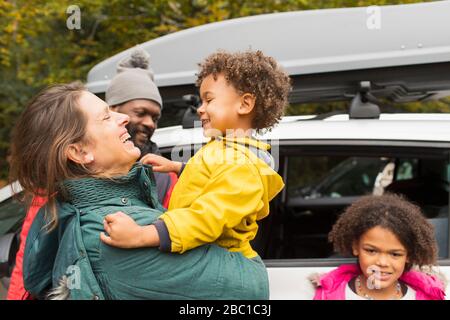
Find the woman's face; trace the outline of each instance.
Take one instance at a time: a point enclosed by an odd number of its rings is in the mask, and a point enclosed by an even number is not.
[[[404,272],[407,261],[407,250],[399,240],[396,235],[389,230],[378,226],[377,226],[365,232],[360,238],[358,242],[353,245],[353,254],[358,257],[361,270],[365,279],[375,289],[389,289],[396,285],[397,281]]]
[[[129,121],[129,117],[127,115],[110,111],[109,106],[102,100],[90,92],[84,91],[78,102],[80,107],[87,117],[88,121],[86,131],[87,142],[84,147],[83,151],[87,153],[88,165],[91,169],[106,175],[115,175],[126,174],[129,170],[134,162],[140,157],[140,150],[134,145],[126,128],[125,127]]]

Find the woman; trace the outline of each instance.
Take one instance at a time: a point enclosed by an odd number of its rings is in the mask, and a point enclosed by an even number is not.
[[[163,210],[157,199],[151,168],[134,162],[139,158],[140,152],[131,141],[125,126],[128,122],[128,116],[110,111],[106,103],[87,91],[79,84],[56,85],[38,94],[25,109],[17,124],[13,135],[11,176],[19,181],[28,194],[50,197],[44,214],[38,214],[29,232],[24,255],[24,281],[26,289],[36,296],[41,297],[52,287],[51,296],[55,298],[92,299],[268,299],[267,273],[262,262],[246,259],[241,253],[231,252],[214,245],[202,246],[180,255],[163,253],[156,249],[145,249],[125,250],[111,247],[100,242],[99,234],[103,231],[103,221],[106,214],[120,210],[128,214],[140,225],[148,225],[158,218]]]

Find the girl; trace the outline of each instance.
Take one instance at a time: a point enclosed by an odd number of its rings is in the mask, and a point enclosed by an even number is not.
[[[413,270],[413,266],[418,267],[429,266],[436,263],[437,249],[433,227],[422,214],[420,208],[393,194],[388,194],[381,196],[367,196],[363,197],[350,206],[339,218],[329,235],[329,239],[334,245],[335,250],[344,255],[352,255],[358,258],[358,264],[343,265],[332,271],[318,278],[311,280],[317,287],[314,299],[319,300],[443,300],[445,296],[444,285],[436,276]]]

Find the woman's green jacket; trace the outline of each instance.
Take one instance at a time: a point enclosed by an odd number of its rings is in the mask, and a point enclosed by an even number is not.
[[[36,296],[41,297],[52,288],[56,295],[66,293],[69,299],[269,299],[267,272],[261,258],[247,259],[241,253],[231,252],[215,245],[201,246],[182,254],[162,252],[157,248],[122,249],[111,247],[100,241],[100,232],[104,232],[103,221],[105,215],[119,211],[127,213],[140,225],[148,225],[155,221],[164,210],[158,201],[151,167],[135,163],[128,175],[112,179],[86,178],[66,181],[64,184],[67,195],[65,202],[58,202],[58,226],[48,233],[44,216],[44,207],[38,214],[29,232],[24,255],[24,283],[27,290]]]

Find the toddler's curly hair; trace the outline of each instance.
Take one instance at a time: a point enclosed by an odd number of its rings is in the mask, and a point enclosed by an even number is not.
[[[259,132],[263,129],[271,129],[281,118],[288,103],[288,95],[291,89],[291,81],[288,75],[277,63],[274,58],[265,55],[260,51],[248,51],[231,53],[221,50],[207,57],[203,62],[199,64],[200,68],[196,84],[199,87],[204,79],[212,74],[215,80],[219,74],[224,76],[228,83],[232,85],[240,94],[249,93],[255,95],[255,114],[252,125],[255,130]]]
[[[333,243],[335,251],[348,256],[352,256],[352,245],[354,241],[358,241],[365,232],[377,226],[387,229],[393,233],[404,246],[406,248],[409,261],[405,269],[408,270],[414,265],[419,267],[431,265],[436,263],[438,249],[435,237],[434,227],[427,221],[420,208],[406,200],[401,196],[393,194],[385,194],[381,196],[365,196],[360,198],[347,208],[334,225],[329,235],[329,241]]]

